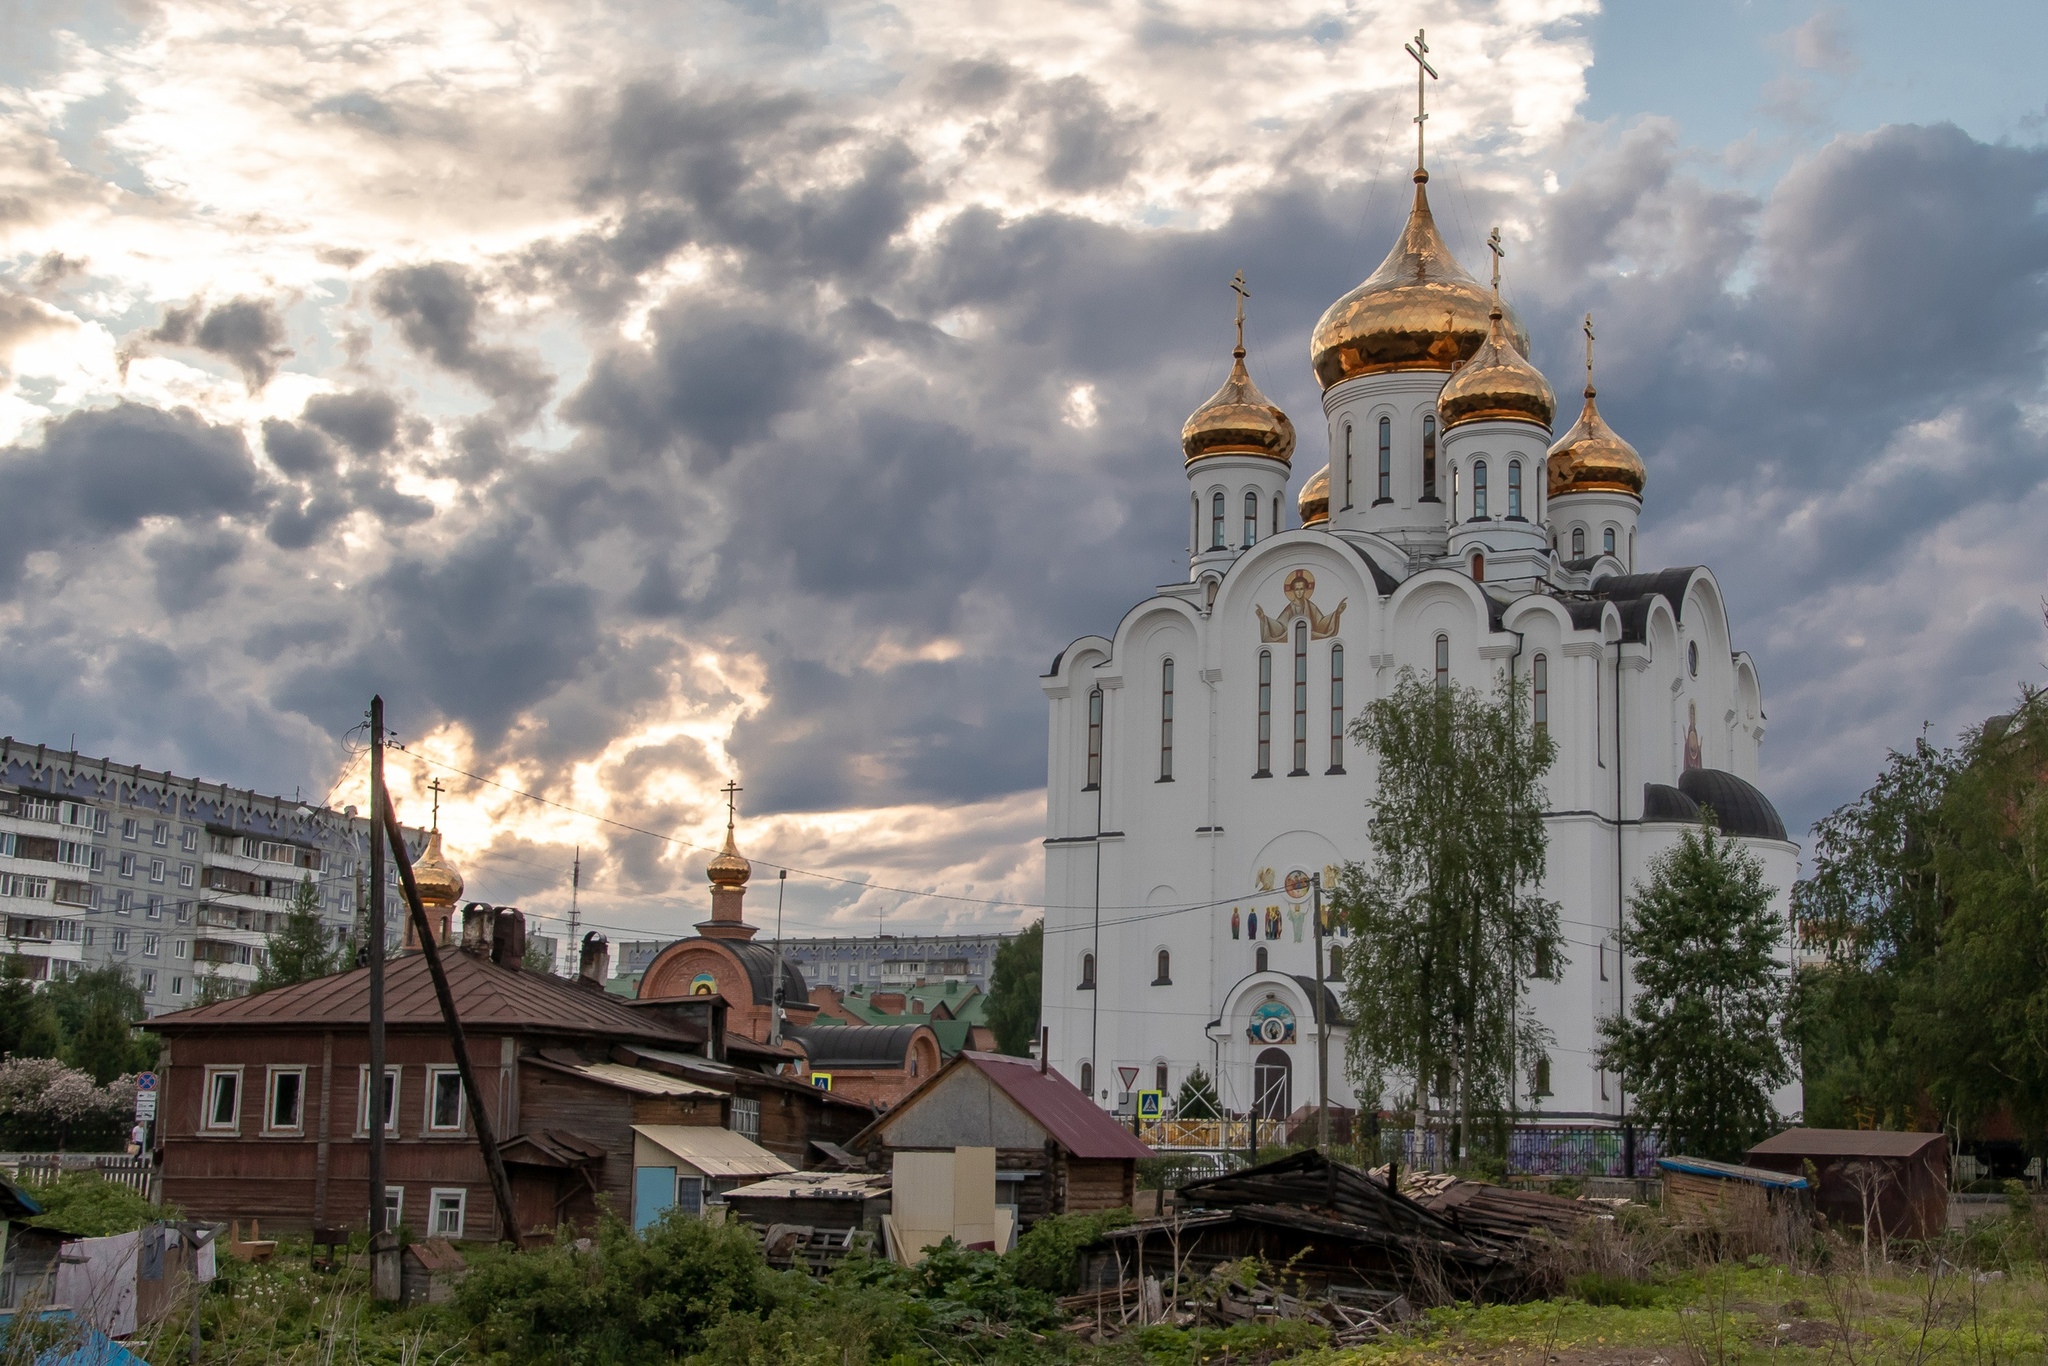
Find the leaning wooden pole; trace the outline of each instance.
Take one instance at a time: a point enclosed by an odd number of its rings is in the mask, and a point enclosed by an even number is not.
[[[510,1185],[493,1127],[470,1061],[464,1032],[439,953],[439,949],[416,884],[411,859],[395,814],[387,802],[383,811],[388,840],[420,945],[448,1031],[454,1056],[499,1212],[502,1240],[518,1244],[519,1234]]]

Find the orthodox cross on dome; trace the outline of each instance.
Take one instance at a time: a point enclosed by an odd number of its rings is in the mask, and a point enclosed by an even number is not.
[[[1585,316],[1583,330],[1586,340],[1586,391],[1588,395],[1594,393],[1594,349],[1595,335],[1592,315],[1589,311]]]
[[[1251,295],[1241,269],[1234,276],[1229,286],[1237,295],[1235,324],[1236,328],[1236,344],[1234,355],[1241,359],[1245,355],[1244,337],[1245,303]]]
[[[1501,263],[1504,258],[1504,249],[1499,227],[1495,224],[1486,243],[1493,258],[1492,273],[1492,285],[1496,298],[1499,294],[1501,273]]]
[[[439,778],[435,778],[428,786],[433,795],[432,818],[431,829],[438,830],[438,807],[441,794],[445,789]]]
[[[1404,49],[1418,65],[1417,114],[1413,120],[1417,127],[1418,146],[1416,176],[1421,179],[1426,179],[1424,156],[1424,125],[1427,118],[1425,77],[1436,80],[1440,75],[1426,58],[1430,50],[1424,38],[1424,30],[1419,28],[1414,41],[1404,45]]]
[[[728,784],[721,790],[727,798],[728,812],[728,826],[729,832],[733,829],[736,812],[736,796],[744,790],[733,780],[729,779]]]

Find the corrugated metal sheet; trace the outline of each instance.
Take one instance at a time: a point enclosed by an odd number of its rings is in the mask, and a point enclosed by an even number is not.
[[[1660,1169],[1752,1184],[1772,1189],[1805,1189],[1808,1185],[1804,1177],[1765,1169],[1685,1156],[1659,1158],[1657,1165]]]
[[[542,1065],[549,1065],[584,1076],[597,1082],[646,1095],[724,1097],[727,1093],[719,1089],[661,1073],[611,1062],[568,1064],[543,1060]]]
[[[1803,1128],[1791,1128],[1763,1141],[1749,1150],[1748,1156],[1766,1155],[1816,1157],[1860,1157],[1899,1158],[1915,1156],[1931,1145],[1944,1142],[1943,1134]]]
[[[1074,1157],[1086,1159],[1144,1159],[1154,1155],[1151,1150],[1056,1071],[1041,1072],[1034,1060],[966,1050],[957,1056],[986,1075]]]
[[[632,1125],[635,1133],[712,1177],[775,1176],[795,1171],[790,1165],[740,1134],[722,1128],[668,1125]]]

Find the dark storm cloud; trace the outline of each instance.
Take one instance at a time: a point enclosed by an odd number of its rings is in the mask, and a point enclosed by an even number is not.
[[[1044,85],[1030,102],[1032,113],[1042,120],[1045,146],[1043,176],[1047,185],[1057,190],[1086,191],[1110,188],[1120,182],[1136,164],[1146,120],[1117,115],[1094,84],[1082,76],[1070,76]]]
[[[150,340],[194,347],[228,360],[240,370],[251,393],[259,391],[269,382],[280,365],[295,354],[287,344],[283,320],[268,300],[238,298],[208,310],[200,300],[167,312],[160,326],[148,335]]]
[[[170,532],[150,540],[146,552],[155,572],[155,594],[164,611],[176,615],[199,609],[214,601],[225,589],[222,572],[237,561],[245,549],[242,535],[216,528],[192,534]]]
[[[375,390],[362,390],[346,393],[316,395],[308,400],[303,411],[304,420],[341,442],[359,457],[375,456],[387,450],[397,441],[400,411],[397,402],[389,395]]]
[[[501,404],[516,424],[521,425],[535,416],[552,391],[553,381],[534,357],[509,347],[485,345],[480,339],[481,304],[475,284],[465,269],[449,263],[430,263],[386,270],[376,277],[370,298],[377,311],[397,325],[408,344],[450,372],[466,377]]]
[[[12,592],[30,552],[120,536],[148,518],[169,518],[200,525],[222,516],[240,517],[261,511],[268,497],[242,435],[234,427],[214,426],[185,411],[169,412],[125,402],[111,409],[74,413],[50,424],[39,447],[11,447],[0,455],[0,588]]]

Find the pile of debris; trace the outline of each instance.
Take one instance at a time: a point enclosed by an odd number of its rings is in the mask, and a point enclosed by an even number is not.
[[[1062,1298],[1059,1307],[1074,1316],[1066,1330],[1091,1345],[1109,1342],[1128,1329],[1154,1324],[1227,1328],[1241,1323],[1297,1321],[1320,1325],[1330,1331],[1330,1346],[1353,1347],[1417,1315],[1407,1297],[1357,1288],[1327,1287],[1322,1295],[1294,1295],[1255,1276],[1246,1278],[1239,1267],[1220,1266],[1209,1276],[1189,1286],[1180,1297],[1170,1300],[1160,1279],[1149,1276],[1138,1283],[1123,1283]]]
[[[1082,1282],[1105,1303],[1140,1304],[1138,1322],[1168,1321],[1145,1316],[1145,1286],[1155,1280],[1169,1286],[1211,1283],[1247,1266],[1263,1269],[1270,1304],[1362,1305],[1379,1324],[1384,1305],[1518,1299],[1528,1292],[1533,1236],[1566,1238],[1589,1221],[1612,1216],[1606,1206],[1428,1173],[1406,1174],[1392,1190],[1384,1169],[1375,1174],[1307,1150],[1263,1165],[1185,1184],[1171,1213],[1111,1231],[1089,1252]],[[1349,1332],[1361,1328],[1337,1313],[1332,1331]],[[1170,1311],[1201,1316],[1208,1309],[1181,1306]]]

